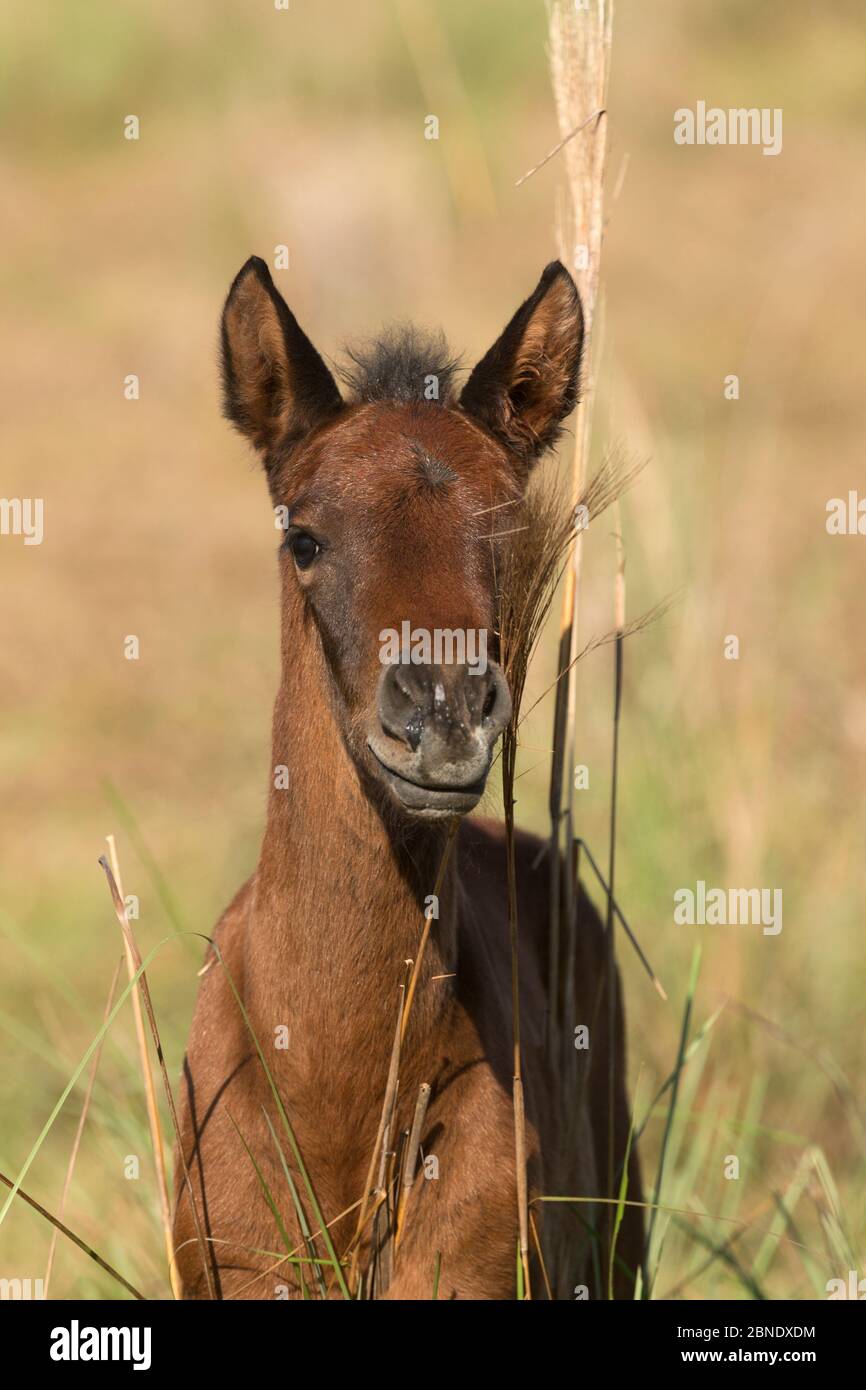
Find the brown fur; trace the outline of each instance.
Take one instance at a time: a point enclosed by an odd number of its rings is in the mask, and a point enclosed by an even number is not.
[[[465,410],[426,404],[355,404],[337,412],[325,383],[317,419],[314,389],[299,403],[283,383],[320,377],[315,361],[276,364],[273,395],[262,397],[260,352],[272,353],[274,339],[256,331],[257,303],[269,321],[272,297],[253,295],[252,322],[236,281],[224,322],[230,413],[266,454],[273,497],[289,507],[292,522],[327,542],[320,561],[302,571],[282,549],[282,680],[274,712],[272,765],[288,767],[289,790],[272,787],[259,866],[218,923],[215,939],[265,1053],[338,1253],[350,1247],[379,1123],[405,961],[414,958],[444,849],[447,822],[406,815],[383,785],[365,739],[375,717],[378,632],[407,618],[416,626],[496,628],[496,583],[489,508],[521,496],[522,470],[500,439]],[[439,1178],[415,1177],[390,1284],[376,1291],[390,1300],[431,1298],[437,1256],[442,1258],[439,1297],[495,1299],[514,1297],[517,1212],[511,1079],[510,968],[503,827],[464,819],[443,886],[401,1056],[395,1135],[409,1129],[420,1083],[432,1086],[421,1151],[438,1159]],[[278,1262],[285,1249],[244,1141],[276,1198],[291,1241],[301,1247],[301,1234],[266,1114],[291,1157],[267,1080],[221,964],[213,958],[201,984],[184,1070],[181,1137],[206,1238],[211,1279],[219,1298],[301,1297],[296,1266]],[[619,1174],[628,1130],[622,1012],[617,993],[613,1059],[603,1025],[595,1029],[572,1093],[563,1097],[563,1070],[545,1055],[549,870],[536,839],[518,832],[516,844],[524,1081],[529,1132],[531,1195],[603,1196],[609,1171]],[[610,1223],[604,1207],[533,1204],[554,1297],[569,1298],[580,1282],[604,1296]],[[575,979],[579,1022],[607,1019],[607,948],[598,916],[580,896]],[[189,1202],[177,1163],[175,1243],[186,1297],[209,1296]],[[617,1296],[630,1296],[642,1252],[642,1222],[629,1207],[618,1239]],[[417,450],[445,465],[454,478],[436,489],[418,484]],[[564,406],[556,375],[546,423],[535,417],[533,435],[550,435]],[[284,416],[283,446],[261,443],[263,423]],[[635,1156],[630,1163],[629,1198],[641,1199]],[[363,1233],[361,1273],[373,1253],[369,1223]],[[314,1230],[315,1224],[296,1164],[289,1162]],[[288,1049],[273,1046],[280,1025],[288,1027]],[[532,325],[554,352],[558,335]],[[612,1117],[607,1093],[611,1059],[615,1081]],[[542,1296],[545,1281],[536,1263],[533,1291]]]

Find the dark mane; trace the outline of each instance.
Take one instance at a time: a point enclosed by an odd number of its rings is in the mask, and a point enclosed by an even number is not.
[[[451,402],[458,360],[452,357],[442,331],[430,333],[409,324],[390,326],[376,339],[365,344],[346,346],[344,352],[349,361],[336,370],[354,403],[388,401],[407,403],[425,401],[446,405]],[[430,378],[437,378],[437,394],[432,394]]]

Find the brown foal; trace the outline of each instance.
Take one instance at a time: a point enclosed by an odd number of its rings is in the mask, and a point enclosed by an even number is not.
[[[282,676],[275,707],[267,824],[258,864],[216,927],[197,1001],[184,1069],[181,1138],[195,1204],[176,1161],[175,1244],[186,1297],[194,1298],[367,1297],[406,1299],[440,1298],[513,1299],[518,1229],[512,1075],[511,983],[504,827],[481,818],[459,819],[479,803],[499,736],[512,716],[508,685],[497,661],[497,534],[519,510],[532,466],[555,440],[576,399],[582,343],[580,298],[566,269],[554,262],[457,395],[445,346],[409,330],[383,339],[345,371],[346,396],[278,293],[263,261],[252,258],[231,286],[222,319],[225,413],[259,451],[285,536],[279,555],[282,608]],[[546,1048],[549,869],[541,840],[516,833],[522,1043],[532,1224],[534,1297],[631,1297],[644,1243],[639,1209],[627,1205],[610,1271],[612,1207],[597,1201],[618,1195],[629,1130],[622,1012],[604,931],[587,897],[578,895],[575,1021],[589,1026],[591,1046],[567,1067]],[[386,1155],[368,1192],[401,995],[426,922],[430,931],[400,1052],[399,1084]],[[396,1242],[379,1183],[401,1165],[405,1195]],[[423,1082],[431,1089],[416,1149],[406,1144]],[[628,1200],[641,1197],[636,1155],[629,1158]],[[398,660],[382,656],[386,634],[401,634]],[[584,1199],[573,1203],[543,1203],[542,1195]],[[339,1275],[319,1227],[327,1224]],[[295,1153],[273,1087],[292,1126]]]

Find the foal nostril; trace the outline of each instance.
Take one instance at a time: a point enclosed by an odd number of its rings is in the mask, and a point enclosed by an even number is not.
[[[382,676],[378,697],[378,717],[384,732],[395,740],[408,746],[413,753],[417,751],[424,729],[426,696],[424,684],[418,680],[417,668],[396,664],[387,667]]]
[[[480,723],[488,739],[492,742],[506,726],[511,716],[511,698],[507,682],[499,666],[494,663],[490,663],[483,678],[469,677],[470,686],[474,680],[483,679],[488,687],[481,700],[476,703],[480,705]]]
[[[416,752],[422,737],[424,726],[424,716],[422,710],[416,707],[406,723],[405,728],[405,739],[412,751]]]

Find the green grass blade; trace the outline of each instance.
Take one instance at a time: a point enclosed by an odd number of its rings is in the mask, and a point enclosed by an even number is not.
[[[294,1245],[285,1227],[280,1210],[257,1161],[233,1117],[230,1112],[226,1111],[227,1115],[251,1162],[266,1202],[274,1218],[280,1237],[283,1241],[287,1255],[291,1257],[294,1251]],[[302,1297],[305,1302],[309,1297],[302,1269],[299,1264],[298,1271],[302,1289]]]
[[[305,1211],[293,1177],[287,1163],[284,1152],[270,1118],[263,1106],[262,1111],[275,1145],[290,1192],[305,1246],[313,1262],[321,1299],[327,1299],[327,1293],[321,1269],[316,1262],[316,1250]],[[304,1298],[308,1296],[304,1288]]]
[[[296,1137],[281,1097],[276,1086],[259,1041],[229,969],[215,941],[212,947],[223,969],[254,1045],[263,1068],[280,1117],[287,1134],[293,1155],[309,1198],[315,1218],[319,1225],[335,1276],[344,1299],[350,1300],[351,1296],[325,1220],[297,1143]]]
[[[118,997],[114,1006],[78,1063],[27,1156],[0,1211],[0,1226],[2,1224],[19,1188],[74,1087],[82,1074],[99,1043],[106,1033],[141,976],[159,951],[167,942],[176,938],[173,933],[161,941],[151,950],[139,969]]]
[[[699,944],[694,948],[685,1002],[677,1060],[671,1085],[671,1095],[660,1154],[653,1199],[653,1207],[646,1239],[646,1251],[650,1252],[657,1211],[660,1202],[667,1152],[673,1126],[679,1092],[680,1080],[685,1062],[693,1004],[700,969],[701,949]],[[659,1263],[657,1260],[655,1269],[648,1271],[645,1299],[651,1299],[653,1286]]]
[[[635,1097],[622,1167],[618,1196],[611,1241],[608,1275],[608,1300],[613,1301],[613,1283],[616,1255],[616,1245],[625,1210],[625,1206],[627,1198],[629,1163],[635,1128],[634,1118],[636,1109],[637,1097]]]

